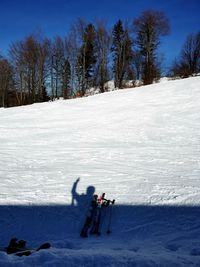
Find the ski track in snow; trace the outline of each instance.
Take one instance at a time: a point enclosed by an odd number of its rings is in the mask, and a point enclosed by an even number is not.
[[[16,236],[21,239],[26,239],[32,247],[48,240],[53,247],[47,251],[41,251],[30,256],[20,258],[0,252],[0,266],[134,266],[164,266],[168,267],[183,266],[200,266],[200,221],[199,217],[200,191],[199,181],[200,173],[200,107],[199,103],[200,91],[200,77],[183,79],[136,88],[116,91],[79,99],[46,103],[0,110],[0,139],[1,143],[0,158],[0,227],[1,231],[0,246],[5,246],[11,237]],[[100,237],[79,238],[79,233],[85,217],[89,200],[87,198],[76,206],[71,206],[72,196],[71,190],[77,177],[81,177],[77,189],[78,194],[85,194],[88,186],[94,186],[98,195],[105,191],[107,197],[117,199],[113,211],[113,233],[109,236],[105,235],[106,221]]]

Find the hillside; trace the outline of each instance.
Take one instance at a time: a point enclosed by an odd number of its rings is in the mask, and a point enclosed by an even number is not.
[[[116,91],[84,98],[46,103],[0,110],[0,138],[1,144],[0,159],[0,246],[5,246],[13,236],[27,240],[31,247],[49,240],[53,247],[47,251],[42,251],[29,257],[16,258],[0,251],[0,266],[159,266],[200,266],[200,223],[199,219],[200,189],[200,104],[200,76],[182,80],[170,81],[143,87]],[[89,197],[86,193],[88,186],[93,186],[97,194],[104,192],[109,199],[116,198],[116,204],[113,210],[112,235],[108,236],[102,230],[102,236],[80,239],[79,234],[88,207]],[[79,198],[71,191],[78,177],[81,177],[76,189]],[[78,202],[72,202],[73,196]]]

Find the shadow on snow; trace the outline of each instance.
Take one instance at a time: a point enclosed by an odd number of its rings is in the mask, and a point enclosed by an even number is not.
[[[163,205],[159,206],[147,205],[117,205],[117,199],[116,203],[113,207],[112,226],[112,234],[110,235],[109,242],[118,243],[126,249],[130,244],[152,243],[160,243],[164,245],[167,250],[176,251],[181,244],[188,242],[191,244],[196,244],[200,246],[200,206],[181,206]],[[63,243],[62,240],[72,240],[73,245],[72,248],[76,248],[76,243],[79,243],[80,237],[80,231],[84,223],[91,199],[95,191],[94,186],[88,186],[85,194],[79,194],[77,191],[77,185],[80,179],[76,179],[71,190],[72,198],[71,205],[0,205],[0,246],[6,246],[11,238],[15,237],[27,240],[30,246],[36,246],[40,243],[49,242],[56,246],[56,244]],[[100,240],[106,236],[106,218],[102,227],[102,235],[97,239]]]
[[[113,208],[112,233],[112,238],[126,240],[126,242],[131,240],[152,241],[158,241],[172,243],[190,241],[194,242],[200,239],[200,208],[187,206],[148,206],[140,205],[136,206],[120,205],[116,204]],[[70,239],[75,239],[79,237],[80,230],[84,223],[87,207],[63,205],[43,205],[41,206],[32,205],[28,206],[0,206],[0,246],[5,246],[8,242],[10,238],[15,237],[27,240],[29,244],[35,245],[39,242],[53,242],[57,240]],[[102,229],[102,236],[106,235],[104,229]],[[176,249],[171,246],[171,250]]]

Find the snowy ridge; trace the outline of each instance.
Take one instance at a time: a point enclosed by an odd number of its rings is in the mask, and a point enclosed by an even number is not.
[[[110,92],[85,98],[45,103],[7,109],[0,109],[0,138],[1,142],[0,159],[0,184],[1,188],[0,201],[0,227],[1,231],[0,246],[5,246],[11,237],[15,236],[21,239],[26,239],[31,247],[47,241],[53,245],[49,251],[41,251],[29,257],[19,258],[0,252],[0,266],[152,266],[200,266],[200,223],[199,219],[200,189],[199,183],[200,169],[200,107],[199,103],[200,93],[200,76],[187,79],[174,81],[164,81],[158,84],[131,89]],[[97,238],[79,239],[79,232],[84,220],[90,196],[85,192],[89,186],[93,186],[98,194],[106,192],[107,198],[116,198],[116,205],[113,210],[113,233],[109,236],[105,235],[106,221],[102,231],[102,236]],[[81,177],[76,189],[77,196],[71,192],[77,177]],[[72,206],[72,198],[76,199]]]

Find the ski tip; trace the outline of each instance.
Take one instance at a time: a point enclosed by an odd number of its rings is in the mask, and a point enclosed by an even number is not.
[[[45,243],[41,246],[41,248],[46,249],[50,248],[51,246],[51,244],[47,242]]]

